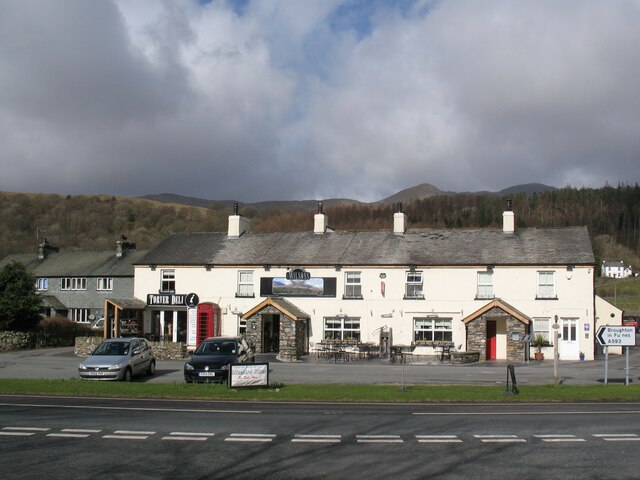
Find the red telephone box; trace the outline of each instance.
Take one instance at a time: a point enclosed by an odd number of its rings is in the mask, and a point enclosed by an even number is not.
[[[198,347],[202,341],[208,337],[221,335],[221,309],[217,304],[209,303],[200,303],[197,307],[196,343]]]

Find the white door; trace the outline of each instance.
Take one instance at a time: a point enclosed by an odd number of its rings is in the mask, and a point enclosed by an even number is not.
[[[559,340],[559,358],[564,360],[575,359],[579,359],[579,351],[577,334],[578,332],[578,319],[564,318],[561,321],[561,328],[560,333],[561,337]]]

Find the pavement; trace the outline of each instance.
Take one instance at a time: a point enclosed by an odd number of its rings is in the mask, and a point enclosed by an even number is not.
[[[412,385],[425,384],[454,385],[506,385],[509,363],[502,361],[489,361],[466,365],[453,365],[449,363],[433,362],[391,363],[387,360],[376,359],[345,363],[307,358],[295,363],[280,362],[272,355],[257,355],[256,361],[270,363],[270,383],[295,384],[380,384]],[[0,353],[0,378],[32,378],[65,379],[78,378],[77,368],[83,357],[75,357],[73,347],[60,347]],[[604,383],[605,373],[605,360],[604,356],[592,361],[559,361],[558,382],[567,385],[591,385]],[[514,371],[518,385],[554,384],[554,369],[552,360],[548,359],[540,362],[514,363]],[[183,383],[183,360],[157,360],[156,376],[150,377],[138,377],[136,381],[155,383]],[[625,355],[610,355],[606,372],[608,384],[625,384]],[[629,383],[640,383],[640,347],[629,347]]]

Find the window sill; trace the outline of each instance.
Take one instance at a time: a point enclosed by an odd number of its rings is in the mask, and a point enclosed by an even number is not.
[[[424,300],[425,298],[425,296],[423,295],[419,296],[410,296],[412,297],[404,296],[403,299],[406,300]]]
[[[557,296],[547,297],[543,297],[537,296],[536,295],[535,300],[558,300],[558,298]]]
[[[476,295],[475,300],[494,300],[495,298],[495,296],[491,295],[493,296],[477,296]]]
[[[235,297],[238,298],[255,298],[255,294],[240,294],[236,293]]]
[[[345,300],[362,300],[365,298],[362,296],[343,296],[342,299]]]

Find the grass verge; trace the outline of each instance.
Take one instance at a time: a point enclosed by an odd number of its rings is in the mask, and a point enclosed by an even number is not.
[[[586,386],[549,385],[535,386],[520,386],[518,395],[506,394],[503,386],[450,386],[422,385],[406,386],[406,391],[401,391],[400,385],[273,385],[269,388],[229,389],[224,385],[204,384],[166,384],[106,382],[89,382],[76,379],[62,380],[0,379],[0,394],[24,394],[89,397],[218,400],[325,402],[363,402],[374,403],[423,402],[427,403],[456,402],[478,403],[493,402],[573,402],[604,401],[640,401],[640,384],[626,386],[618,384]]]

